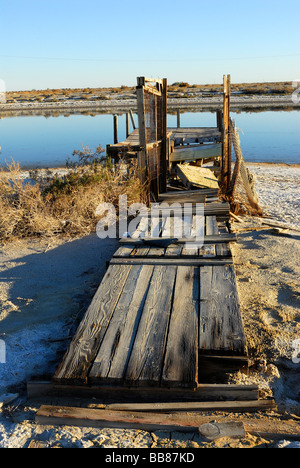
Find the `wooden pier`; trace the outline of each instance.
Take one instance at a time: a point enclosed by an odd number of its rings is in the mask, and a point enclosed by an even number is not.
[[[239,412],[239,401],[247,401],[246,407],[261,408],[257,387],[226,385],[228,373],[248,368],[247,346],[240,307],[233,259],[230,244],[237,241],[236,236],[229,231],[229,218],[230,206],[223,194],[231,185],[231,147],[229,134],[229,95],[228,81],[224,80],[224,111],[217,113],[217,128],[166,128],[166,80],[150,80],[139,78],[137,87],[139,118],[139,129],[135,128],[125,141],[109,146],[107,153],[117,161],[121,158],[137,158],[138,167],[149,201],[149,211],[138,216],[135,229],[128,238],[122,238],[97,291],[50,383],[31,385],[30,392],[39,393],[39,388],[49,394],[77,397],[82,395],[97,396],[101,401],[132,402],[197,402],[206,401],[234,400]],[[191,160],[195,163],[190,166],[200,170],[204,161],[212,161],[211,179],[218,182],[212,187],[204,181],[199,183],[179,169]],[[220,408],[219,404],[211,404],[211,408]],[[175,203],[178,210],[168,209]]]
[[[111,260],[108,270],[68,350],[55,375],[55,383],[102,386],[148,387],[150,393],[155,393],[155,388],[197,388],[199,384],[213,378],[215,382],[223,378],[225,373],[247,366],[247,347],[240,312],[233,262],[229,242],[237,240],[226,230],[226,217],[229,213],[228,203],[210,202],[206,195],[205,209],[207,213],[203,227],[204,241],[203,247],[187,246],[183,239],[174,239],[173,226],[181,222],[186,236],[193,238],[193,230],[196,224],[196,214],[183,217],[142,217],[131,238],[121,240],[121,245]],[[149,237],[150,230],[155,233],[156,237]],[[173,196],[180,201],[180,193]],[[210,195],[218,194],[211,191]]]

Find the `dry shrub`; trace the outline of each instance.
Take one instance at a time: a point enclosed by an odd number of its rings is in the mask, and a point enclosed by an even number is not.
[[[113,203],[117,208],[120,195],[126,194],[128,198],[128,204],[141,201],[142,193],[141,185],[133,167],[124,173],[124,166],[115,167],[109,164],[92,165],[69,170],[68,174],[64,176],[55,176],[45,184],[45,180],[37,180],[33,182],[25,182],[18,164],[13,163],[4,170],[0,170],[0,241],[6,241],[23,237],[65,235],[69,236],[80,235],[87,235],[94,231],[99,218],[96,214],[96,209],[100,203],[105,202]]]

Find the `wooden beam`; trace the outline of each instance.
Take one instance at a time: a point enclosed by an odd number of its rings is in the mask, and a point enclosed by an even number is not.
[[[130,133],[129,130],[129,114],[127,111],[126,116],[126,137],[127,139]]]
[[[200,384],[194,389],[178,387],[169,388],[163,387],[129,387],[122,385],[96,385],[82,386],[58,385],[53,382],[45,381],[34,381],[27,382],[27,393],[29,399],[37,399],[41,398],[46,402],[48,397],[53,400],[53,397],[60,398],[69,398],[96,399],[105,404],[109,404],[113,402],[119,403],[144,403],[163,402],[170,401],[174,402],[213,401],[237,401],[257,400],[259,391],[257,385],[214,384]]]
[[[192,215],[199,214],[199,209],[196,208],[198,207],[194,205],[191,207],[186,206],[176,210],[173,206],[167,207],[159,206],[155,209],[149,211],[149,215],[151,218],[160,217],[172,217],[176,216],[176,217],[185,215],[186,216]],[[228,203],[212,203],[204,205],[203,210],[203,215],[208,216],[229,215],[230,207]]]
[[[129,115],[131,120],[132,126],[135,131],[136,127],[136,126],[132,110],[129,110]]]
[[[223,402],[219,401],[203,402],[200,401],[196,402],[179,402],[149,403],[141,403],[113,404],[107,405],[106,409],[114,411],[135,412],[164,413],[190,412],[207,411],[232,411],[237,410],[238,413],[240,410],[244,411],[262,408],[266,410],[273,409],[275,408],[274,400],[261,400],[239,401],[229,401]]]
[[[167,266],[217,266],[232,265],[233,263],[232,258],[223,257],[217,258],[218,257],[210,258],[176,257],[177,258],[169,257],[160,257],[156,258],[150,257],[127,257],[123,258],[113,258],[110,263],[112,265],[144,265]]]
[[[143,239],[139,238],[135,239],[129,238],[121,238],[119,242],[122,245],[127,244],[131,245],[145,244],[151,246],[162,246],[166,247],[170,244],[185,244],[187,241],[192,242],[198,240],[195,238],[183,238],[151,237],[144,237]],[[236,234],[222,234],[218,235],[210,235],[203,237],[203,244],[215,244],[232,242],[236,242],[237,238]]]
[[[207,417],[197,413],[181,414],[182,413],[169,414],[126,411],[118,411],[99,409],[71,407],[51,406],[42,405],[36,414],[35,420],[37,424],[78,426],[100,428],[111,428],[138,429],[150,432],[159,430],[187,432],[198,432],[198,427],[205,423],[211,422],[211,415]],[[252,412],[259,411],[268,411],[276,408],[273,400],[259,400],[255,402],[222,402],[203,404],[200,411]],[[292,424],[287,421],[282,422],[276,421],[276,427],[268,424],[268,433],[277,433],[279,424],[281,434],[288,434],[292,430],[294,435],[297,427],[299,431],[299,423]],[[253,433],[267,432],[260,418],[254,422],[250,419],[249,423],[250,431]],[[245,430],[247,431],[248,418],[245,422]],[[213,419],[218,420],[218,415]],[[184,413],[190,411],[185,409]]]
[[[161,200],[165,200],[170,197],[177,197],[179,198],[183,196],[185,197],[190,196],[195,196],[199,195],[208,196],[213,196],[213,197],[218,195],[218,189],[204,188],[203,189],[189,190],[183,190],[178,192],[172,191],[161,193],[159,198],[161,202]]]
[[[193,161],[201,159],[210,158],[216,158],[221,157],[222,153],[222,144],[207,144],[205,145],[195,145],[179,147],[174,149],[170,156],[170,162],[189,161]]]
[[[161,138],[162,136],[161,158],[160,162],[161,168],[160,181],[159,188],[159,192],[165,192],[167,184],[167,173],[169,165],[169,153],[168,146],[169,148],[167,133],[168,133],[167,128],[167,79],[163,79],[162,89],[161,104],[161,108],[162,116],[161,114],[162,128],[162,133]]]
[[[231,161],[231,141],[229,133],[230,119],[230,93],[231,79],[230,75],[224,75],[223,80],[223,139],[222,162],[222,171],[221,175],[222,177],[222,188],[225,193],[230,187]]]
[[[147,159],[146,136],[146,129],[145,116],[144,99],[144,95],[143,88],[137,88],[137,99],[138,109],[139,131],[139,142],[141,149],[138,154],[138,170],[140,179],[143,186],[147,180]]]

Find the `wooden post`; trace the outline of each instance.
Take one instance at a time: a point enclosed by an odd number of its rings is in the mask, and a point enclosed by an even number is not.
[[[126,113],[126,138],[128,138],[129,134],[129,113]]]
[[[118,116],[116,115],[114,115],[114,144],[117,144],[118,142]]]
[[[160,187],[160,192],[162,193],[166,192],[167,180],[167,169],[169,166],[169,160],[168,162],[169,156],[168,148],[167,133],[167,78],[163,79],[162,92],[162,144],[161,159],[161,163],[162,173],[160,178],[161,182]]]
[[[220,132],[222,133],[223,129],[223,114],[221,109],[218,109],[216,114],[217,122],[217,126]]]
[[[129,113],[131,120],[132,126],[135,131],[136,127],[136,126],[134,118],[132,111],[131,109],[129,112]]]
[[[147,159],[146,136],[146,131],[145,114],[144,95],[143,84],[141,84],[142,78],[138,77],[138,85],[136,90],[137,94],[138,111],[139,123],[139,138],[141,149],[138,154],[138,164],[140,175],[141,184],[145,184],[147,177]]]
[[[178,107],[177,112],[177,128],[180,128],[180,110]]]
[[[230,186],[230,170],[229,166],[231,163],[231,148],[229,134],[230,110],[230,75],[224,75],[223,80],[223,84],[224,90],[223,94],[224,98],[223,115],[223,136],[222,141],[223,145],[222,150],[222,169],[221,173],[222,179],[222,189],[224,194]]]

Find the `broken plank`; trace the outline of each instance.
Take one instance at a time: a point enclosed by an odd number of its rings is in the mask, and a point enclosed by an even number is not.
[[[173,266],[168,267],[164,266],[156,266],[153,273],[142,315],[125,376],[125,381],[130,384],[141,385],[149,384],[154,385],[159,385],[162,364],[164,356],[166,340],[171,309],[173,292],[177,268]]]
[[[180,386],[193,387],[197,387],[198,361],[198,340],[199,296],[199,269],[192,267],[178,267],[175,285],[174,297],[165,356],[162,377],[162,385],[171,386],[175,385]]]
[[[185,164],[178,164],[176,167],[176,173],[183,183],[189,190],[192,186],[196,186],[206,188],[213,188],[218,189],[219,187],[218,180],[215,176],[213,172],[206,168],[198,167]]]
[[[222,266],[205,266],[201,268],[200,275],[200,306],[199,337],[199,351],[207,353],[214,352],[242,355],[246,355],[246,340],[241,315],[235,275],[233,266],[228,265]]]
[[[131,268],[130,266],[124,265],[111,266],[110,265],[76,333],[70,344],[68,349],[54,376],[55,382],[68,382],[72,383],[77,382],[86,383],[88,373],[93,361],[97,354],[110,320],[118,301]]]

